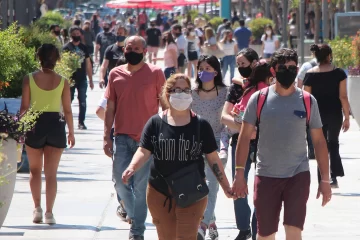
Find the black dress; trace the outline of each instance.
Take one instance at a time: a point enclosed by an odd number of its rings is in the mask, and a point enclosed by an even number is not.
[[[334,178],[338,176],[342,177],[344,174],[343,166],[339,152],[339,136],[341,129],[343,120],[342,107],[339,91],[340,89],[340,82],[345,80],[347,77],[344,71],[339,68],[333,70],[328,72],[316,72],[306,73],[304,80],[304,86],[308,86],[311,87],[311,92],[318,102],[319,110],[323,126],[323,132],[328,144],[328,148],[330,157],[331,177]]]

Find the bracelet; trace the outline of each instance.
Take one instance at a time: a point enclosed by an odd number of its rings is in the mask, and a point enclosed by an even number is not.
[[[235,169],[236,170],[241,169],[245,170],[245,167],[240,166],[236,166]]]
[[[321,182],[326,183],[331,183],[331,181],[323,180],[321,180]]]

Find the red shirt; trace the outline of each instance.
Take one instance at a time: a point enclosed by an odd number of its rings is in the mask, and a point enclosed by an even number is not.
[[[163,86],[165,82],[165,77],[162,71],[159,67],[145,63],[139,70],[134,73],[131,73],[126,70],[126,65],[122,65],[113,69],[109,75],[109,80],[104,97],[115,103],[115,117],[114,122],[115,134],[126,134],[136,141],[140,141],[142,130],[149,118],[158,113],[159,109],[159,97]]]

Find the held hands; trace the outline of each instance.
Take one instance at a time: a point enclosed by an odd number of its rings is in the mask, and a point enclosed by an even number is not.
[[[323,196],[322,201],[322,205],[323,207],[331,200],[332,192],[331,188],[330,183],[326,182],[320,182],[316,199],[320,199],[319,198],[321,194]]]
[[[128,184],[128,180],[134,175],[135,171],[133,168],[129,167],[123,172],[122,176],[122,180],[124,184]]]
[[[247,183],[244,177],[244,173],[243,172],[241,173],[237,171],[235,174],[234,180],[232,188],[233,196],[234,199],[241,198],[245,198],[248,194],[248,188]]]

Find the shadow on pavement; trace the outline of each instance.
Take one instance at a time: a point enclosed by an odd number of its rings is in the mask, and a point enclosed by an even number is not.
[[[24,236],[25,232],[0,232],[0,236]]]
[[[35,230],[57,230],[61,229],[72,230],[88,230],[96,232],[103,231],[108,231],[119,230],[119,229],[111,227],[102,226],[101,229],[97,227],[89,225],[75,225],[57,224],[53,225],[41,224],[36,224],[38,225],[20,226],[2,226],[5,228],[16,229]],[[1,237],[1,232],[0,235]]]
[[[332,193],[332,195],[346,197],[360,197],[360,193]]]

